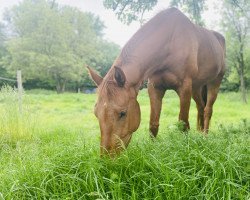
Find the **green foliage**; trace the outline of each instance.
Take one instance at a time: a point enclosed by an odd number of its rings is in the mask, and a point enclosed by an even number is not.
[[[4,46],[5,36],[6,38],[4,31],[4,26],[1,22],[0,24],[0,50],[2,50],[2,47]]]
[[[0,77],[6,78],[10,77],[10,75],[4,67],[3,59],[7,54],[7,52],[5,47],[6,35],[5,31],[5,27],[0,21]],[[0,87],[4,85],[7,82],[3,80],[1,80],[1,78],[0,79]]]
[[[246,95],[247,81],[250,77],[250,53],[249,49],[250,45],[250,25],[249,18],[245,11],[250,10],[250,5],[249,1],[243,0],[237,2],[229,0],[225,0],[223,6],[223,20],[222,24],[225,34],[226,38],[227,50],[227,61],[228,71],[226,76],[227,82],[234,83],[234,85],[240,85],[240,87],[242,94],[243,101],[246,102]],[[241,9],[244,8],[245,10]]]
[[[111,42],[105,41],[101,41],[98,47],[98,49],[101,53],[102,51],[102,53],[98,62],[96,62],[95,68],[99,71],[102,76],[104,76],[107,72],[115,59],[118,55],[118,51],[119,47],[117,44]]]
[[[118,19],[125,23],[129,24],[133,21],[139,21],[143,24],[143,16],[144,12],[151,10],[158,2],[158,0],[139,0],[141,1],[134,0],[130,1],[124,0],[120,1],[116,0],[104,0],[103,5],[108,9],[112,9],[115,13],[117,15]],[[200,25],[204,25],[204,23],[201,17],[201,14],[204,10],[205,0],[171,0],[170,2],[170,6],[175,6],[181,8],[189,14],[195,23]]]
[[[129,24],[133,21],[139,21],[140,19],[141,23],[143,19],[143,15],[145,11],[149,11],[150,10],[157,4],[158,0],[139,0],[141,1],[134,0],[130,1],[124,0],[104,0],[103,3],[103,4],[106,8],[111,9],[115,12],[118,17],[118,19],[128,24]]]
[[[201,15],[205,8],[205,0],[171,0],[170,5],[173,6],[180,7],[189,14],[191,18],[196,24],[200,25],[204,25],[204,21],[202,19]]]
[[[95,95],[83,95],[66,93],[59,96],[50,91],[37,90],[27,92],[25,105],[36,120],[31,127],[28,123],[24,124],[28,131],[18,138],[9,137],[13,134],[20,133],[11,131],[7,132],[0,130],[0,160],[1,164],[0,175],[0,196],[4,199],[114,199],[221,199],[248,199],[250,194],[249,187],[250,170],[249,165],[249,142],[250,122],[249,107],[239,102],[239,95],[234,93],[220,94],[215,106],[212,130],[206,138],[192,128],[188,135],[184,135],[178,129],[179,124],[173,125],[177,120],[179,101],[174,93],[168,91],[163,107],[160,130],[157,140],[150,141],[148,130],[149,108],[149,100],[145,91],[140,92],[139,97],[142,113],[142,122],[139,130],[135,133],[128,149],[115,159],[99,158],[99,125],[93,114]],[[15,102],[15,92],[5,88],[1,92],[0,113],[10,102]],[[192,103],[190,119],[194,124],[196,115],[196,110],[194,102]],[[13,130],[17,122],[11,117],[7,117],[13,124],[7,126]],[[24,120],[30,118],[24,115]],[[0,116],[0,126],[3,120]],[[4,93],[6,101],[2,98]]]
[[[12,36],[7,42],[7,49],[10,54],[3,59],[7,70],[14,74],[17,69],[22,69],[24,77],[24,81],[35,80],[47,83],[48,88],[52,86],[56,86],[58,92],[63,92],[65,88],[66,83],[72,82],[75,87],[81,87],[84,82],[87,78],[86,70],[84,66],[88,64],[92,66],[105,65],[105,70],[112,65],[106,66],[105,64],[110,64],[114,59],[113,55],[118,53],[119,47],[107,42],[102,39],[104,26],[103,22],[99,18],[89,13],[84,13],[77,9],[67,6],[61,6],[53,1],[53,7],[50,2],[43,0],[35,1],[29,0],[25,0],[17,6],[15,6],[5,14],[5,18],[9,27],[12,27]],[[100,46],[109,50],[111,54],[101,50]],[[103,57],[110,60],[102,62]],[[91,83],[88,79],[89,86]]]

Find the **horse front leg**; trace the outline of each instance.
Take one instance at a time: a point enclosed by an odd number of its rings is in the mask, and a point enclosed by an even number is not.
[[[180,100],[180,106],[179,121],[185,122],[184,123],[184,131],[190,129],[189,123],[188,118],[189,120],[189,112],[191,99],[192,93],[192,80],[190,79],[185,79],[182,84],[178,89],[177,92],[179,96]]]
[[[162,89],[158,89],[154,87],[153,83],[150,83],[149,81],[148,87],[148,91],[150,99],[151,110],[150,117],[150,122],[149,126],[150,132],[151,137],[155,138],[157,135],[159,126],[159,122],[162,105],[162,100],[164,96],[165,92],[166,91]]]

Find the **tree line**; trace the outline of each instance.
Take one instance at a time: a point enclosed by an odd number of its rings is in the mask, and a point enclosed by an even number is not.
[[[0,25],[0,74],[6,77],[13,77],[16,70],[21,69],[24,75],[24,83],[26,88],[42,88],[51,89],[55,88],[59,93],[64,91],[65,87],[69,90],[75,90],[87,86],[94,86],[87,74],[84,65],[89,65],[97,70],[101,75],[105,75],[107,71],[120,51],[120,47],[113,43],[105,40],[103,32],[105,28],[104,24],[98,16],[78,10],[69,6],[62,6],[54,0],[23,0],[23,1],[5,12],[3,21]],[[250,0],[221,0],[222,7],[218,7],[221,15],[220,28],[226,39],[227,49],[227,72],[224,78],[221,89],[225,91],[241,91],[243,102],[247,100],[246,94],[250,84]],[[128,24],[134,21],[145,22],[144,13],[152,9],[158,2],[158,0],[129,0],[103,0],[104,6],[108,9],[112,9],[121,21]],[[194,23],[202,26],[206,26],[202,13],[207,9],[205,4],[208,0],[170,0],[170,6],[178,7],[188,15]]]
[[[116,44],[103,39],[103,31],[105,26],[98,16],[89,13],[85,13],[75,8],[68,6],[61,6],[54,1],[38,0],[24,0],[18,5],[11,8],[4,13],[4,20],[0,27],[0,74],[7,77],[14,77],[17,69],[22,69],[25,88],[37,88],[56,89],[58,93],[64,92],[66,87],[71,90],[76,90],[85,86],[94,86],[88,77],[85,67],[87,64],[92,66],[103,75],[104,75],[119,52],[120,47]]]

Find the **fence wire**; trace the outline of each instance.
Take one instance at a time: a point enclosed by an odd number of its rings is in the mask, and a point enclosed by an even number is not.
[[[13,79],[6,78],[2,77],[0,77],[0,80],[4,80],[8,81],[17,82],[17,80]]]

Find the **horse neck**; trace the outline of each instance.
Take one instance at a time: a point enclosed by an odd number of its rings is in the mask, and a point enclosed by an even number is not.
[[[149,67],[145,65],[140,64],[140,62],[131,62],[131,63],[120,66],[123,71],[126,77],[127,84],[136,88],[140,88],[141,84],[143,84],[144,81],[148,79],[148,78],[152,72],[153,68]]]
[[[127,81],[130,85],[139,85],[151,75],[154,73],[157,67],[155,64],[154,60],[158,53],[159,49],[162,45],[162,41],[160,40],[156,40],[153,36],[149,36],[148,32],[147,30],[146,34],[138,33],[133,36],[123,48],[121,53],[115,63],[116,66],[120,66],[123,71],[126,75]],[[157,45],[154,43],[157,42]]]

